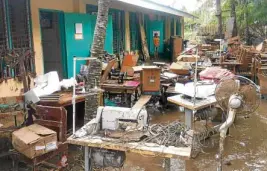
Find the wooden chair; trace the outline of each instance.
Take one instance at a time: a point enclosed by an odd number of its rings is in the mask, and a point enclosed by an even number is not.
[[[263,58],[261,57],[263,56],[258,56],[254,59],[256,59],[255,62],[255,66],[256,70],[255,68],[256,73],[260,73],[261,74],[267,72],[267,67],[265,61],[267,59]]]
[[[251,53],[250,54],[248,50],[244,49],[242,55],[240,57],[240,62],[243,63],[239,66],[238,67],[236,71],[236,74],[239,75],[246,77],[248,77],[252,80],[254,80],[255,72],[254,73],[255,69],[254,71],[255,63],[254,57]]]
[[[30,164],[32,167],[32,171],[37,171],[37,166],[40,164],[44,164],[58,169],[59,170],[64,169],[58,165],[47,163],[47,159],[48,160],[60,154],[67,156],[68,150],[68,144],[66,143],[67,137],[67,114],[66,110],[62,107],[39,106],[37,106],[36,110],[36,114],[37,118],[34,122],[35,123],[41,125],[57,132],[58,142],[58,149],[32,159],[30,159],[22,155],[19,155],[19,158],[26,163]]]

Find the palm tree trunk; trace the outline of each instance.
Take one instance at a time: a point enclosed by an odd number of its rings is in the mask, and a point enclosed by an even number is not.
[[[89,66],[89,71],[87,77],[86,86],[86,90],[88,90],[94,88],[95,86],[99,87],[101,77],[102,67],[102,59],[104,55],[104,45],[106,36],[106,32],[108,20],[108,15],[109,7],[111,0],[98,0],[98,11],[95,29],[94,32],[93,43],[91,49],[91,57],[96,58],[98,59],[90,61]]]
[[[91,120],[92,119],[96,117],[98,106],[102,105],[101,104],[102,92],[97,89],[93,89],[96,87],[94,86],[99,87],[100,83],[101,76],[102,70],[102,59],[104,56],[104,45],[106,36],[106,32],[108,20],[108,15],[109,7],[111,0],[98,0],[98,11],[95,29],[94,32],[93,43],[91,49],[91,56],[92,58],[96,58],[96,60],[91,60],[89,63],[89,68],[87,76],[86,83],[85,87],[87,91],[92,92],[86,97],[85,104],[85,109],[84,122],[85,124]]]
[[[91,57],[95,57],[101,59],[103,59],[102,58],[104,54],[104,45],[106,34],[107,25],[108,19],[108,15],[109,7],[111,0],[98,0],[98,11],[96,24],[94,32],[93,45],[92,43],[91,53]]]

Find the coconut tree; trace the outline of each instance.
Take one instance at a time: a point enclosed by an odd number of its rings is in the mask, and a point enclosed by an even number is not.
[[[106,32],[108,20],[108,13],[111,0],[98,0],[98,11],[95,29],[94,32],[93,43],[91,49],[91,57],[96,58],[98,60],[94,60],[89,63],[89,71],[87,77],[87,81],[86,86],[87,90],[94,88],[95,86],[99,86],[101,76],[102,68],[102,61],[101,61],[104,55],[104,45],[106,36]]]
[[[107,25],[108,19],[108,15],[109,7],[111,0],[98,0],[98,11],[96,23],[94,34],[93,42],[91,50],[91,57],[95,57],[101,60],[104,54],[104,45],[106,34]]]

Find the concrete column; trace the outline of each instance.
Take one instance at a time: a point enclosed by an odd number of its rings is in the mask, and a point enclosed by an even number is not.
[[[166,16],[164,21],[165,25],[165,39],[166,39],[170,38],[168,36],[168,17]]]
[[[129,52],[130,52],[130,27],[129,16],[129,12],[127,11],[125,11],[125,50]]]
[[[168,38],[172,37],[171,36],[171,19],[168,15],[167,21],[168,25]]]
[[[181,21],[180,19],[181,23],[181,36],[184,40],[184,17],[181,17]]]
[[[83,0],[79,0],[79,12],[82,13],[86,13],[86,5],[84,1]]]
[[[175,17],[174,22],[174,29],[173,27],[174,31],[174,36],[176,36],[177,35],[176,28],[177,19]]]

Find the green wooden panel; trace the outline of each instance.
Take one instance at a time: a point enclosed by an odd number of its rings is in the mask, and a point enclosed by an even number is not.
[[[67,76],[68,78],[73,77],[73,58],[74,56],[81,57],[88,57],[89,55],[89,50],[91,46],[92,42],[92,34],[91,19],[92,19],[91,15],[87,14],[65,13],[65,24],[66,44],[67,65]],[[78,23],[82,23],[83,29],[83,39],[79,40],[75,40],[75,24]],[[78,61],[76,67],[76,73],[79,73],[81,63],[82,64],[86,62],[84,61]]]
[[[171,19],[171,36],[174,36],[174,19]]]
[[[176,34],[180,36],[181,36],[181,24],[179,20],[177,20],[176,27]]]
[[[104,48],[108,53],[113,54],[113,29],[112,20],[112,16],[109,16],[108,19],[108,23],[106,32],[106,36]],[[90,34],[94,35],[94,31],[96,23],[97,16],[95,15],[91,15],[91,29],[92,33]]]

